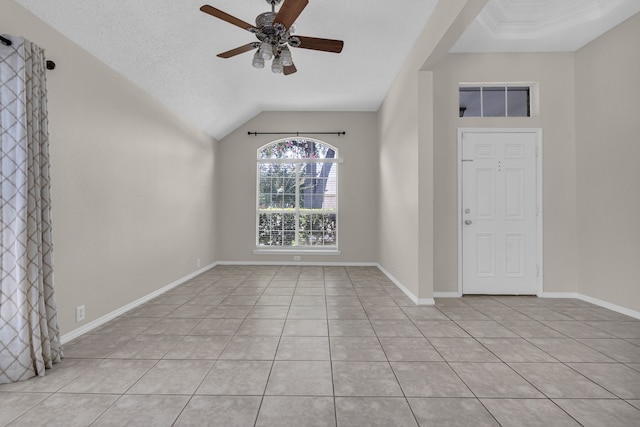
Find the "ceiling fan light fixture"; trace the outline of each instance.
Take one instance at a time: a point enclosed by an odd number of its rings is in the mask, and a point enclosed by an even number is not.
[[[281,52],[280,56],[281,62],[283,66],[289,66],[293,65],[292,56],[290,50],[286,47],[284,47]]]
[[[271,44],[266,42],[263,42],[260,47],[259,52],[261,56],[264,60],[271,60],[273,57],[273,48]]]
[[[255,55],[254,53],[253,61],[252,63],[253,67],[261,69],[265,67],[265,62],[261,55],[259,51],[256,51]]]
[[[318,51],[340,53],[343,47],[344,41],[313,37],[292,35],[297,32],[294,23],[308,4],[310,0],[265,0],[271,7],[271,11],[260,14],[255,19],[255,26],[209,5],[204,5],[199,9],[205,13],[249,32],[254,35],[258,40],[216,55],[225,59],[256,49],[251,65],[256,68],[265,68],[265,61],[273,61],[271,65],[273,73],[289,75],[297,72],[297,67],[293,64],[292,55],[289,48],[301,48]],[[280,10],[276,12],[276,7],[282,3]]]
[[[281,57],[277,57],[273,60],[271,68],[272,72],[278,74],[283,73],[284,69],[283,64]]]

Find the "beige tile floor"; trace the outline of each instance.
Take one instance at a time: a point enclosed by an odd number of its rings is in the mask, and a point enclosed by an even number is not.
[[[65,359],[44,377],[0,387],[0,425],[23,426],[377,426],[456,425],[465,426],[640,426],[640,321],[578,300],[480,296],[437,300],[436,306],[416,306],[376,268],[368,267],[293,267],[219,266],[64,346]]]

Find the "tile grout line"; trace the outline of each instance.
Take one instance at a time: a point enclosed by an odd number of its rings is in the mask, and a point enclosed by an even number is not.
[[[418,421],[416,412],[412,408],[406,393],[399,380],[398,376],[389,359],[388,351],[382,344],[382,337],[379,335],[380,331],[375,328],[365,304],[371,308],[383,308],[387,306],[381,303],[384,301],[376,299],[379,296],[389,298],[394,301],[393,308],[398,309],[402,312],[411,325],[419,331],[421,338],[425,340],[454,373],[459,380],[471,393],[474,399],[480,403],[486,412],[497,422],[497,418],[482,401],[474,391],[469,388],[462,378],[451,366],[451,362],[445,359],[440,351],[431,342],[424,332],[418,327],[416,323],[419,319],[415,319],[406,312],[404,307],[398,300],[394,299],[393,294],[390,292],[391,288],[380,282],[374,277],[368,278],[364,275],[357,277],[357,284],[353,282],[354,278],[350,273],[349,269],[345,268],[350,286],[353,290],[363,312],[369,326],[373,330],[373,334],[384,355],[387,365],[393,374],[395,380],[399,387],[405,402],[408,406],[416,422]],[[121,316],[113,320],[132,319],[155,319],[155,323],[147,327],[139,333],[135,335],[125,343],[119,345],[123,346],[140,336],[152,336],[156,334],[144,334],[149,330],[164,320],[169,319],[182,319],[180,318],[170,318],[171,314],[188,305],[188,301],[192,300],[217,284],[222,288],[230,291],[225,293],[225,297],[211,307],[221,307],[221,303],[231,296],[237,290],[242,287],[243,283],[252,282],[251,277],[254,275],[256,285],[260,274],[260,269],[256,268],[251,270],[242,270],[246,273],[236,273],[235,270],[223,271],[216,275],[215,279],[206,288],[202,288],[198,285],[192,287],[195,292],[191,298],[184,302],[162,316],[156,317]],[[611,393],[612,397],[607,399],[603,398],[593,398],[589,399],[579,398],[573,398],[573,400],[608,400],[617,402],[621,401],[631,408],[638,409],[627,400],[638,400],[621,398],[618,394],[609,391],[609,389],[588,377],[569,365],[570,362],[565,362],[557,358],[529,340],[536,337],[531,337],[528,339],[508,328],[508,319],[497,320],[491,316],[491,310],[492,306],[486,306],[479,300],[480,304],[479,306],[468,305],[481,314],[488,316],[491,321],[511,331],[517,336],[512,339],[522,340],[557,361],[558,362],[520,362],[523,363],[557,363],[570,369],[593,384]],[[200,320],[197,325],[193,326],[185,333],[158,334],[158,336],[180,336],[180,339],[172,344],[159,358],[148,359],[156,362],[151,366],[135,380],[131,383],[125,391],[121,393],[96,393],[103,394],[117,396],[115,401],[110,404],[91,421],[92,425],[100,419],[117,404],[120,400],[126,396],[153,396],[153,394],[137,393],[126,394],[141,382],[143,378],[159,365],[161,361],[171,359],[163,359],[180,344],[188,334],[208,317],[204,316],[195,318]],[[187,401],[177,415],[173,423],[177,423],[180,418],[185,412],[192,401],[197,395],[198,390],[220,360],[220,358],[235,336],[247,319],[249,319],[250,313],[259,306],[258,302],[262,296],[264,296],[270,285],[276,279],[278,273],[274,272],[267,283],[263,288],[253,304],[250,304],[249,312],[244,315],[240,324],[234,333],[224,345],[215,359],[201,359],[213,362],[191,394],[185,394],[179,396],[188,396]],[[517,375],[545,398],[540,400],[549,401],[553,402],[554,407],[560,410],[572,420],[578,421],[565,410],[553,399],[549,397],[528,380],[501,357],[480,341],[481,336],[475,336],[456,321],[444,312],[440,310],[440,307],[433,307],[453,324],[469,334],[472,339],[486,351],[497,358],[498,362],[493,362],[506,365]],[[293,299],[295,295],[296,289],[302,289],[307,287],[299,288],[299,283],[303,270],[301,267],[297,273],[296,283],[293,289],[293,293],[292,298],[287,306],[287,310],[272,360],[271,365],[260,400],[254,421],[254,426],[257,425],[269,382],[274,368],[278,352],[282,343],[286,326],[293,304]],[[327,284],[326,267],[322,267],[324,309],[326,315],[324,319],[326,324],[332,387],[334,412],[334,422],[338,423],[337,407],[335,381],[333,369],[332,340],[330,325],[329,302],[327,292]],[[525,312],[519,311],[528,306],[510,305],[501,301],[496,300],[496,302],[507,308],[511,309],[531,319],[531,321],[557,332],[567,340],[583,345],[596,353],[608,358],[610,357],[595,348],[552,327],[546,324],[541,320],[532,318]],[[575,322],[575,324],[583,325],[608,334],[613,336],[610,338],[634,346],[639,345],[626,339],[619,337],[588,323],[588,319],[577,319],[571,318],[571,320],[562,320],[557,322]],[[74,375],[73,378],[66,380],[64,384],[58,386],[54,392],[49,392],[45,400],[57,395],[74,394],[62,392],[61,390],[87,373],[91,368],[89,367]],[[118,361],[119,360],[128,360],[137,361],[146,359],[128,358],[110,358],[109,356],[120,349],[116,348],[102,357],[88,358],[83,359],[96,360],[98,365],[108,360]],[[39,403],[26,409],[10,422],[13,422],[30,412],[40,404]],[[563,305],[554,304],[546,308],[561,315]],[[589,307],[575,307],[576,309],[568,314],[569,318],[572,312],[575,316],[584,316],[590,312],[579,312],[577,309],[582,308],[589,309]],[[610,365],[623,366],[638,372],[638,370],[631,367],[615,358],[615,362]],[[384,295],[368,292],[364,283],[375,287],[377,292],[384,292]],[[318,397],[313,395],[292,395],[286,394],[282,396],[293,397]],[[490,400],[504,400],[508,397],[499,397],[497,398],[484,398]],[[119,336],[119,334],[102,334],[107,340],[109,336]],[[241,277],[243,278],[233,286],[228,285]],[[153,300],[140,307],[148,306],[149,310]],[[227,276],[228,282],[217,283]],[[100,335],[96,333],[89,333],[85,337]],[[529,398],[517,398],[511,397],[508,399],[524,400]],[[546,307],[540,303],[540,305],[533,305],[528,307]],[[593,316],[601,316],[604,315],[594,311]],[[378,397],[382,398],[382,396],[356,396],[359,397]],[[68,357],[72,360],[74,359],[78,360],[84,358]],[[556,399],[565,399],[572,400],[572,398],[561,397]],[[388,320],[380,319],[380,325]],[[455,397],[445,397],[442,399],[455,399]],[[247,292],[251,292],[250,286],[247,286]],[[283,271],[283,267],[279,267],[277,271]],[[200,282],[195,281],[187,283],[196,284]],[[82,343],[81,339],[73,344]],[[634,320],[630,320],[628,324],[633,324]],[[90,396],[95,393],[83,393]],[[229,395],[232,396],[241,397],[244,395]],[[211,313],[214,309],[210,309],[207,315]],[[225,307],[236,307],[227,304]],[[310,275],[309,280],[315,280]],[[588,362],[574,362],[578,364]],[[28,392],[27,393],[37,393],[37,391]],[[592,339],[588,337],[581,340]],[[568,309],[574,306],[568,305]],[[202,360],[200,359],[188,359],[191,360]],[[473,363],[471,362],[459,362],[462,363]],[[277,304],[272,307],[279,307]],[[598,320],[603,322],[608,320]],[[615,326],[611,324],[611,329]],[[255,318],[258,320],[262,318]],[[458,319],[461,321],[465,319]],[[97,339],[96,342],[101,341]]]

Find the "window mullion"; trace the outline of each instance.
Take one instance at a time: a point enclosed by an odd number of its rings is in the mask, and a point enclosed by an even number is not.
[[[505,106],[505,117],[508,117],[508,86],[505,86]]]

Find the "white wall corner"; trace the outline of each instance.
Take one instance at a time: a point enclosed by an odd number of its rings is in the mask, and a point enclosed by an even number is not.
[[[173,282],[130,303],[115,310],[61,336],[60,340],[63,345],[80,336],[106,323],[143,304],[161,295],[193,278],[218,265],[218,262],[213,263],[201,268],[196,271]]]

